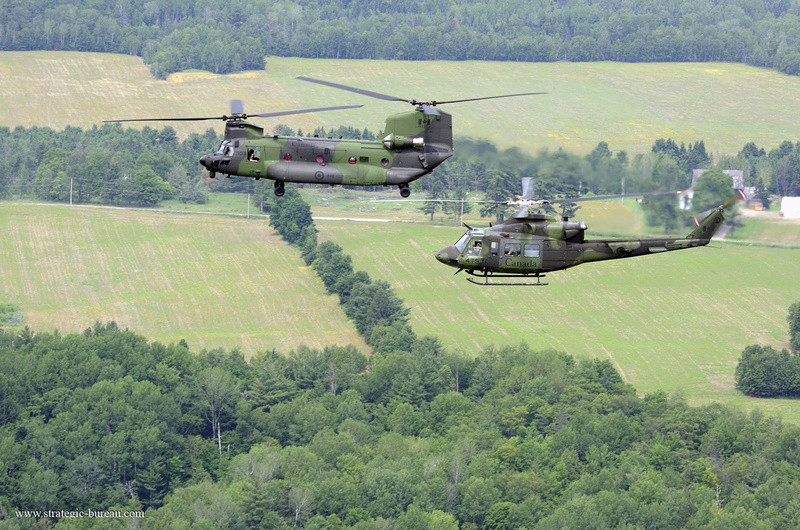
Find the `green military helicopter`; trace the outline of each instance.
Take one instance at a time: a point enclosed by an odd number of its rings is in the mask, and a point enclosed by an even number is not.
[[[327,81],[302,76],[297,79],[388,101],[408,102],[416,109],[387,117],[381,141],[368,141],[265,135],[263,129],[248,122],[248,118],[264,118],[306,113],[358,108],[363,105],[352,105],[256,114],[245,114],[241,100],[231,101],[231,116],[108,120],[107,122],[158,121],[193,121],[221,119],[226,122],[224,139],[217,150],[200,158],[200,163],[207,168],[212,179],[216,173],[274,180],[274,191],[277,196],[284,195],[284,182],[312,183],[334,185],[372,186],[377,185],[398,186],[402,198],[410,195],[409,183],[429,173],[453,154],[452,116],[438,109],[437,105],[528,95],[543,94],[539,92],[500,95],[444,101],[420,101],[391,96]]]
[[[565,216],[559,217],[546,214],[541,208],[548,203],[567,203],[635,196],[674,194],[682,192],[658,192],[645,194],[614,195],[552,200],[533,200],[533,180],[527,177],[523,182],[523,194],[518,201],[474,201],[520,207],[509,220],[500,225],[487,228],[473,228],[466,225],[468,229],[455,244],[448,246],[436,253],[436,259],[447,265],[458,268],[457,274],[463,270],[472,276],[467,280],[478,285],[515,285],[540,286],[545,273],[560,270],[595,261],[640,256],[707,245],[724,220],[724,210],[740,198],[746,198],[741,190],[724,204],[695,219],[696,228],[683,238],[616,239],[604,240],[590,240],[583,237],[587,227],[585,223],[571,221]],[[536,278],[536,283],[493,282],[493,278]]]

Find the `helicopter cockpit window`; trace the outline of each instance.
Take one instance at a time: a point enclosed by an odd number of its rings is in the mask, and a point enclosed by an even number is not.
[[[506,243],[504,247],[504,255],[509,256],[519,256],[521,252],[521,245],[518,243]]]
[[[463,252],[464,249],[466,245],[470,235],[469,231],[467,231],[456,243],[454,246],[458,249],[459,253]]]
[[[468,255],[475,256],[481,256],[483,244],[481,239],[474,239],[469,245],[467,252]]]
[[[233,156],[234,152],[234,147],[232,143],[228,140],[224,140],[221,144],[216,154],[221,154],[225,156]]]

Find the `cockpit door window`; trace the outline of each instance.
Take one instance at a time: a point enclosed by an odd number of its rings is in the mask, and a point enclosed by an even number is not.
[[[221,144],[216,154],[221,154],[225,156],[233,156],[235,150],[233,144],[228,140],[224,140]]]

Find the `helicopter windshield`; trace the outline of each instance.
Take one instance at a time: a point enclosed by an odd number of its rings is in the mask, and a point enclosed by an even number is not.
[[[225,156],[232,156],[234,153],[234,148],[232,144],[229,140],[224,140],[221,144],[216,154],[221,154]]]
[[[470,232],[468,229],[468,231],[464,233],[460,239],[456,242],[454,246],[458,249],[459,253],[463,252],[463,251],[470,236]]]

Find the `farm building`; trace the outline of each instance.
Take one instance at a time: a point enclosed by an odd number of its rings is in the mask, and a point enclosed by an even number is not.
[[[800,197],[782,197],[781,203],[780,216],[787,218],[800,218]]]

